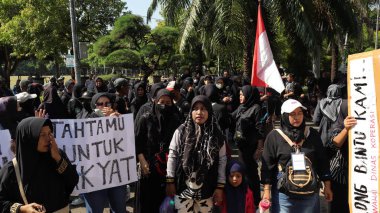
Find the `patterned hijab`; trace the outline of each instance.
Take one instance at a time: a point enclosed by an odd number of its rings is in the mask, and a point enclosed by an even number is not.
[[[181,140],[184,141],[183,150],[182,165],[183,169],[187,175],[196,172],[202,176],[202,174],[206,174],[206,171],[211,168],[218,156],[220,148],[224,145],[224,138],[222,133],[219,129],[216,123],[216,119],[214,117],[211,103],[207,97],[202,95],[194,97],[191,105],[191,109],[189,114],[186,120],[183,125],[184,129]],[[208,112],[208,120],[202,125],[198,125],[193,121],[192,116],[192,111],[196,103],[201,102],[206,108]]]

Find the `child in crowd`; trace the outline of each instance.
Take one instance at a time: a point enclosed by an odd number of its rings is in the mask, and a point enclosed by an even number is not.
[[[221,207],[221,213],[251,213],[255,212],[254,200],[252,191],[251,191],[245,178],[245,170],[244,166],[239,161],[232,160],[227,164],[226,171],[226,177],[228,180],[225,186],[225,198],[223,199],[223,203]]]

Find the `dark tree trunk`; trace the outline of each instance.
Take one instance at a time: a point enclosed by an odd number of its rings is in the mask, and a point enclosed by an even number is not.
[[[334,41],[332,41],[331,46],[331,75],[330,79],[332,83],[333,82],[335,78],[336,74],[337,66],[337,46]]]
[[[244,37],[244,41],[245,45],[243,56],[244,72],[249,73],[249,75],[251,75],[253,59],[253,55],[254,39],[253,27],[252,26],[248,26],[246,33]],[[250,27],[251,29],[248,28]]]
[[[5,84],[9,87],[7,88],[11,88],[10,85],[10,77],[13,72],[14,74],[14,72],[18,65],[20,61],[20,59],[12,59],[10,56],[10,52],[8,48],[4,46],[0,48],[2,53],[0,54],[2,58],[0,60],[1,61],[4,63],[4,68],[0,70],[1,71],[1,75],[5,80]]]

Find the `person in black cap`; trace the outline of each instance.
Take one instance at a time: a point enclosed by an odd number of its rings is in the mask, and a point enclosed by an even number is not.
[[[82,110],[78,113],[77,112],[76,118],[78,119],[89,118],[93,110],[92,110],[91,106],[91,102],[92,98],[95,94],[94,92],[90,91],[86,91],[81,95],[82,96],[78,98],[81,103],[82,107],[83,106]]]

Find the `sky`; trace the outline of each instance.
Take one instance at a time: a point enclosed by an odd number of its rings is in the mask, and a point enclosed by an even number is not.
[[[147,11],[150,5],[151,1],[152,0],[122,0],[127,3],[127,6],[128,10],[132,11],[133,14],[139,15],[141,16],[146,20]],[[152,29],[156,27],[157,25],[157,21],[163,20],[162,16],[159,14],[160,8],[158,7],[153,15],[151,20],[148,24]]]

